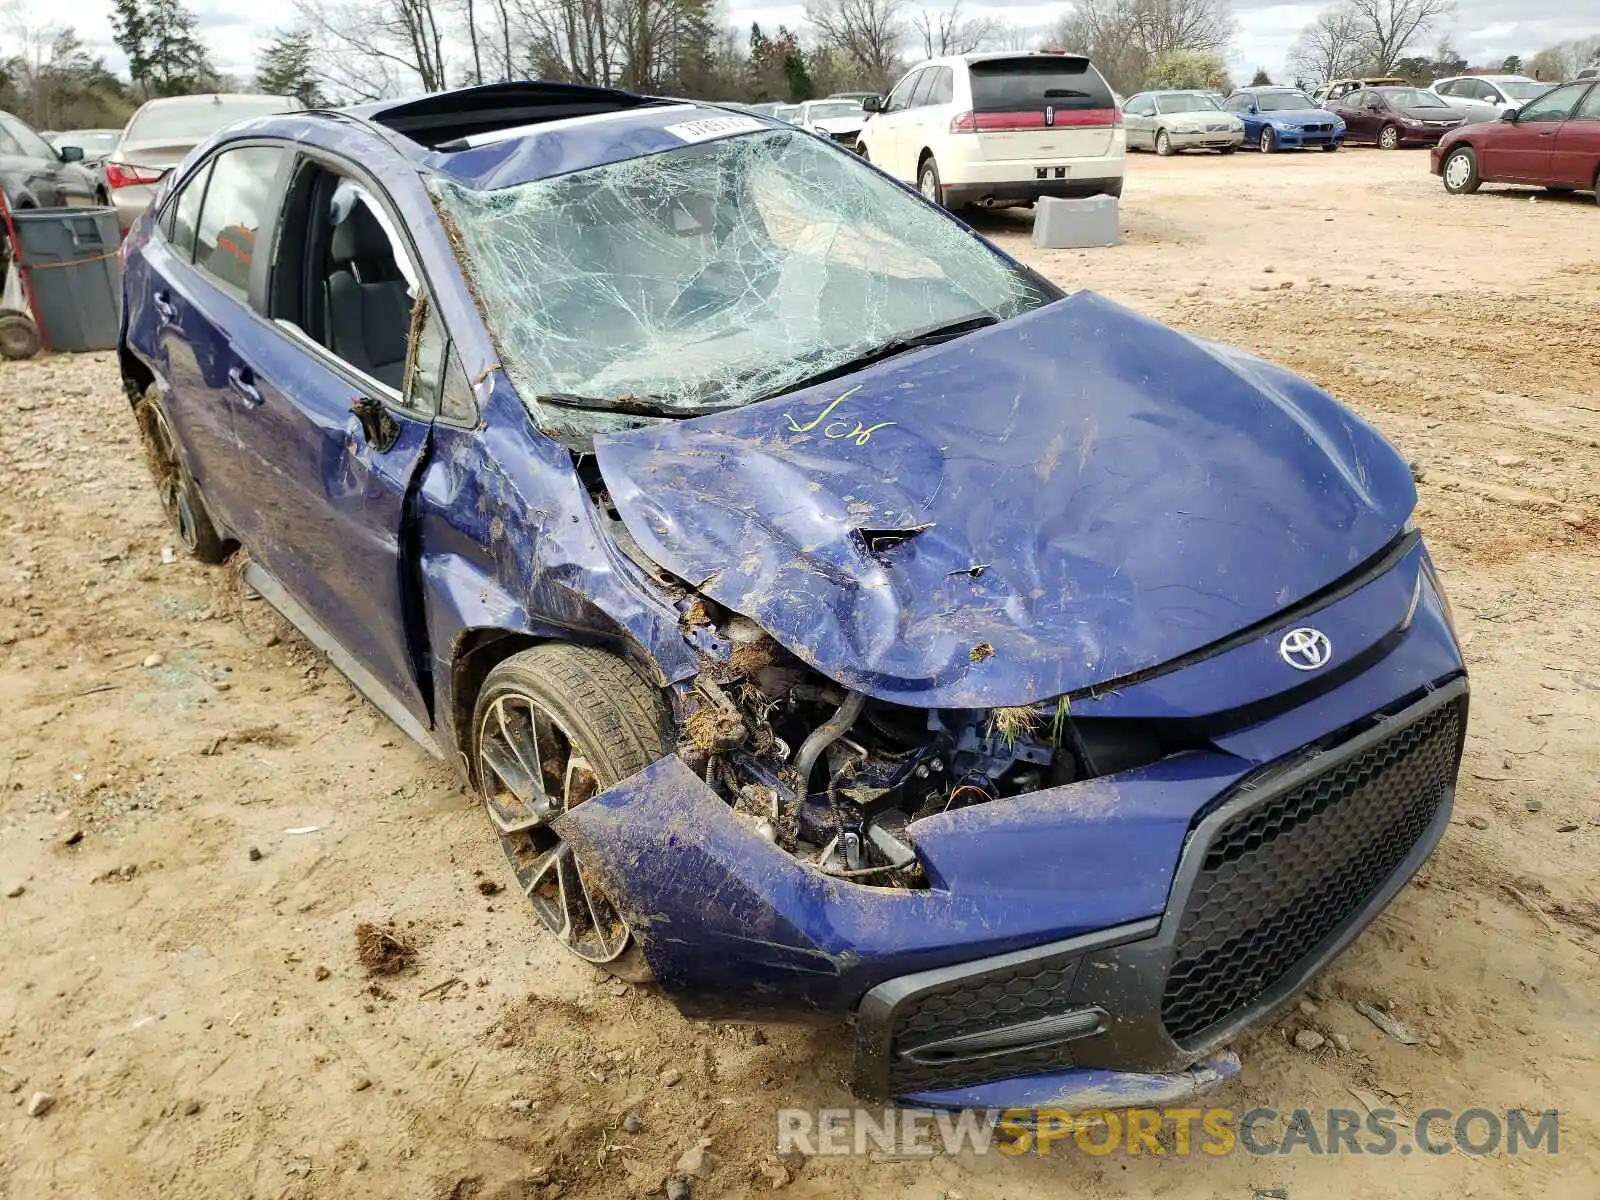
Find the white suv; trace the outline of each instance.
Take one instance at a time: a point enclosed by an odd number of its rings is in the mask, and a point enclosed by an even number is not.
[[[992,53],[936,58],[912,68],[884,99],[870,98],[862,104],[870,115],[860,133],[859,151],[884,171],[919,188],[925,197],[948,208],[1024,204],[1045,196],[1121,195],[1124,174],[1125,136],[1121,113],[1105,80],[1087,58],[1044,50],[1032,53]]]

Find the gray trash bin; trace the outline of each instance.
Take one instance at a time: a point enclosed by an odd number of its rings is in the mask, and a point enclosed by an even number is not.
[[[120,233],[115,210],[107,207],[14,210],[12,214],[46,342],[53,351],[107,350],[116,347],[121,290]]]

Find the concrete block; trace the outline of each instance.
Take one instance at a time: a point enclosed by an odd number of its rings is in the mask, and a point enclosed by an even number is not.
[[[1119,242],[1119,199],[1113,196],[1100,195],[1086,198],[1042,198],[1036,201],[1032,243],[1037,247],[1051,249],[1111,246]]]

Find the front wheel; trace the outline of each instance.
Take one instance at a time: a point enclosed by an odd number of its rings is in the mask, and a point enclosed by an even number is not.
[[[1378,140],[1378,147],[1384,150],[1398,150],[1401,145],[1401,138],[1399,129],[1393,125],[1385,125],[1380,132]]]
[[[548,643],[511,656],[491,670],[477,699],[473,728],[475,771],[480,794],[520,888],[541,920],[569,952],[629,982],[648,982],[652,974],[629,926],[593,874],[550,826],[566,811],[640,771],[664,754],[666,719],[659,695],[621,659],[594,648]]]
[[[1271,127],[1264,127],[1259,135],[1258,148],[1261,153],[1267,154],[1274,153],[1276,149],[1275,134]]]
[[[1461,146],[1452,150],[1445,159],[1441,168],[1441,178],[1447,192],[1454,195],[1471,194],[1478,190],[1482,182],[1474,150],[1468,146]]]
[[[1324,152],[1337,152],[1343,144],[1339,142],[1330,142],[1322,145],[1320,149]]]
[[[944,208],[944,200],[941,180],[936,162],[931,156],[924,160],[919,170],[918,181],[918,191],[931,203]]]
[[[1218,153],[1225,156],[1234,154],[1237,149],[1236,146],[1231,145],[1219,148]]]
[[[1167,157],[1171,156],[1175,153],[1166,130],[1161,130],[1158,134],[1155,143],[1155,150],[1158,156]]]

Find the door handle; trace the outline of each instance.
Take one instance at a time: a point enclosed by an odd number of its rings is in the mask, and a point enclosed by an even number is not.
[[[152,296],[152,303],[158,314],[163,321],[173,321],[176,317],[176,309],[166,293],[157,291]]]
[[[263,401],[262,395],[254,382],[253,372],[246,366],[236,364],[229,369],[227,376],[229,387],[249,407],[259,406]]]

